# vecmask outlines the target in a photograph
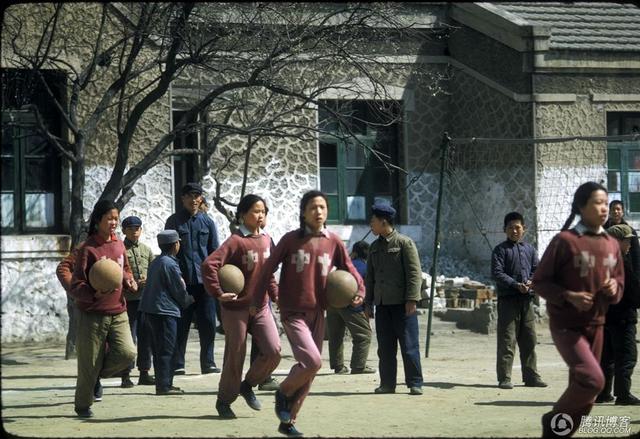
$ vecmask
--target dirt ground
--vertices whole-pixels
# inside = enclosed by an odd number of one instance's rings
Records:
[[[541,437],[540,416],[548,410],[566,387],[567,369],[553,345],[546,325],[539,325],[538,365],[542,378],[551,385],[547,388],[525,388],[520,381],[519,360],[515,362],[513,376],[516,387],[510,391],[496,388],[495,369],[495,336],[482,335],[455,328],[455,324],[434,318],[430,358],[423,359],[422,366],[426,383],[423,396],[410,396],[403,385],[392,395],[376,395],[372,392],[378,384],[378,375],[334,375],[329,367],[326,341],[324,351],[324,364],[299,415],[297,426],[306,436],[331,437]],[[77,418],[73,411],[76,361],[63,359],[64,347],[60,344],[2,345],[2,420],[5,433],[26,437],[278,437],[272,392],[256,392],[264,407],[260,412],[252,411],[240,397],[232,406],[238,417],[234,420],[220,420],[214,408],[219,375],[198,375],[198,335],[192,330],[187,353],[187,375],[176,377],[175,383],[187,392],[181,396],[155,396],[153,386],[136,386],[130,389],[119,388],[119,378],[105,379],[104,400],[93,405],[94,417],[84,420]],[[591,415],[630,416],[632,435],[640,433],[640,409],[610,404],[596,405]],[[293,363],[288,343],[283,335],[283,358],[274,375],[281,381]],[[224,343],[218,334],[216,338],[215,360],[221,365]],[[427,317],[423,314],[420,318],[423,357]],[[375,335],[368,363],[377,368]],[[640,375],[636,372],[632,391],[640,396]],[[346,354],[350,354],[350,340],[345,342]],[[399,381],[404,380],[400,365]]]

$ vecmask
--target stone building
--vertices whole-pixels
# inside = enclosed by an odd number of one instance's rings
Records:
[[[330,194],[332,211],[329,227],[340,234],[348,246],[367,235],[367,209],[375,198],[385,198],[399,210],[400,229],[416,239],[427,272],[433,245],[442,139],[446,131],[452,139],[447,157],[446,189],[443,200],[442,243],[443,269],[452,274],[487,276],[491,247],[503,239],[502,218],[507,211],[520,210],[528,220],[529,240],[536,242],[541,252],[566,219],[574,189],[585,180],[605,181],[613,196],[625,200],[632,222],[640,212],[640,168],[634,161],[640,144],[587,141],[535,144],[466,141],[471,138],[511,139],[630,134],[640,123],[640,9],[630,4],[599,3],[414,3],[409,6],[415,24],[445,37],[438,40],[427,40],[419,47],[377,47],[378,61],[401,67],[384,80],[390,98],[394,99],[401,121],[390,128],[373,133],[364,128],[361,137],[384,150],[408,174],[388,172],[345,143],[321,135],[316,141],[290,140],[263,141],[256,143],[246,191],[263,194],[271,206],[268,229],[275,240],[297,225],[298,200],[304,191],[318,188]],[[64,220],[68,212],[68,170],[61,159],[54,177],[45,184],[57,185],[55,204],[41,204],[58,220],[44,233],[6,227],[10,189],[3,178],[2,285],[2,341],[58,337],[66,331],[65,294],[53,275],[57,263],[68,250],[70,240]],[[153,238],[176,205],[176,190],[194,174],[193,163],[187,158],[166,159],[135,184],[134,195],[120,215],[138,214],[144,223],[144,241],[158,251]],[[154,108],[137,144],[146,144],[167,130],[192,98],[210,85],[192,71],[173,83],[170,95]],[[113,162],[108,129],[94,144],[85,193],[86,216],[107,179]],[[321,97],[330,104],[350,105],[356,113],[375,121],[375,113],[367,109],[377,95],[363,86],[357,100],[330,90]],[[243,181],[241,165],[217,175],[222,197],[236,199]],[[202,176],[202,182],[209,195],[216,191],[213,173],[228,152],[245,146],[240,138],[223,143],[213,161],[211,174]],[[416,75],[418,67],[444,79],[436,91]],[[296,120],[311,124],[328,122],[320,111],[298,115]],[[209,210],[224,240],[229,234],[227,220],[213,209]],[[199,145],[199,133],[176,140],[183,145]],[[342,82],[353,84],[363,80],[344,70]],[[11,67],[11,54],[3,50],[2,67]],[[3,108],[3,173],[6,164]]]

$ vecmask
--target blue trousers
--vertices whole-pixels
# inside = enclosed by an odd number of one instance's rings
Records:
[[[174,360],[174,354],[176,349],[176,345],[178,322],[178,318],[170,316],[144,313],[145,319],[151,331],[154,352],[153,359],[156,387],[157,390],[168,390],[173,384],[173,379],[175,367]]]
[[[201,283],[197,285],[187,285],[187,292],[194,297],[195,302],[187,308],[182,310],[181,316],[178,322],[178,328],[177,345],[175,353],[175,365],[176,369],[185,368],[185,352],[191,324],[195,313],[198,328],[200,345],[200,364],[201,372],[211,367],[215,367],[215,363],[213,354],[216,323],[216,304],[214,298],[207,293]]]
[[[131,332],[133,340],[137,347],[137,366],[139,371],[149,371],[152,363],[152,343],[150,329],[145,322],[145,314],[138,311],[140,300],[127,301],[127,312]],[[133,361],[129,367],[128,371],[131,372],[136,365]]]
[[[397,380],[397,346],[400,345],[404,368],[406,387],[421,387],[423,383],[419,349],[419,338],[417,313],[407,316],[405,312],[405,304],[400,305],[380,305],[376,306],[375,320],[376,324],[376,334],[378,342],[379,371],[381,379],[381,386],[395,389]]]

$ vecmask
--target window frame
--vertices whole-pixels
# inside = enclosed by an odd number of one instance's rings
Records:
[[[614,194],[620,194],[619,199],[624,203],[625,217],[635,220],[640,220],[640,190],[636,192],[629,191],[629,187],[630,173],[636,173],[640,174],[640,166],[637,168],[630,168],[631,155],[633,151],[636,151],[640,157],[640,141],[616,142],[609,141],[606,146],[607,148],[607,187],[610,194],[610,202],[617,198]],[[625,119],[632,116],[636,117],[640,116],[640,112],[634,112],[625,111],[621,112],[611,112],[607,113],[607,135],[625,134],[623,130]],[[611,173],[619,173],[619,191],[611,189],[609,177]],[[610,167],[610,160],[612,151],[616,151],[620,154],[619,161],[619,168],[614,168]],[[632,210],[631,194],[638,194],[636,203],[639,210],[635,211]],[[611,127],[615,128],[616,132],[612,132]],[[617,116],[617,120],[610,119]]]

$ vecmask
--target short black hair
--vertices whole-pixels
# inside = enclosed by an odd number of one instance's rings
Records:
[[[175,242],[171,243],[163,244],[159,244],[159,247],[162,253],[169,253],[173,248],[175,244]],[[177,240],[176,242],[178,242]]]
[[[506,229],[506,228],[510,221],[519,220],[524,227],[525,223],[524,218],[519,212],[513,211],[505,215],[503,228]]]
[[[358,241],[352,245],[352,252],[355,254],[356,258],[364,259],[366,260],[368,256],[369,250],[370,245],[365,241]]]
[[[620,200],[612,200],[609,205],[609,209],[613,209],[614,206],[619,205],[624,209],[624,203]]]

